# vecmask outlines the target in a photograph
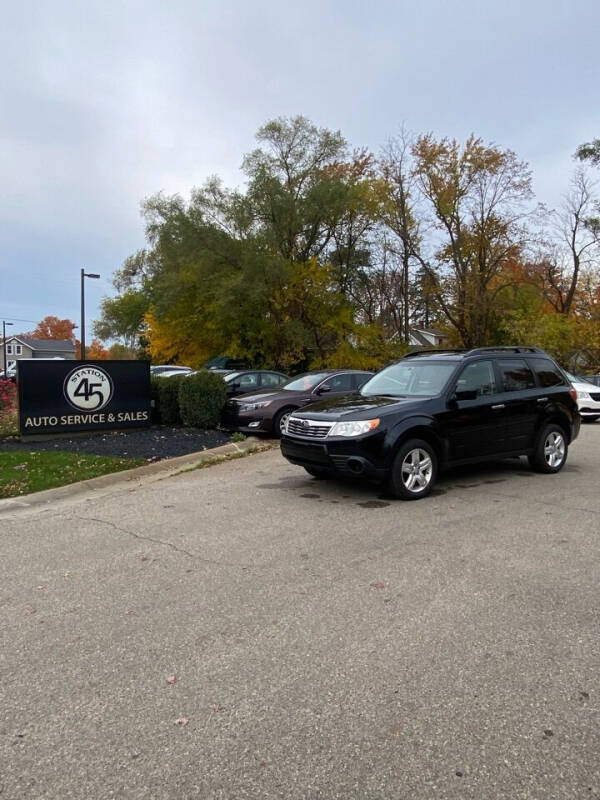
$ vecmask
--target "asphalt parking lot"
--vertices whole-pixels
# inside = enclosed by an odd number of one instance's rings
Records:
[[[0,512],[0,798],[161,798],[311,798],[474,798],[600,799],[600,490],[600,425],[584,426],[561,475],[541,477],[517,461],[465,470],[444,477],[431,498],[414,503],[390,502],[369,485],[316,481],[272,451],[169,478],[82,495],[47,506]]]

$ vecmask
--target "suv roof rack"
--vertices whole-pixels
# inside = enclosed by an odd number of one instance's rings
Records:
[[[467,355],[471,355],[481,353],[495,352],[497,351],[501,352],[522,353],[544,353],[543,349],[533,346],[490,346],[486,347],[480,347],[472,349],[467,352]]]
[[[467,356],[481,354],[498,352],[503,353],[516,353],[523,354],[530,353],[542,354],[546,355],[545,351],[538,347],[532,346],[488,346],[469,349],[452,348],[442,349],[425,349],[412,351],[405,354],[403,359],[427,355],[446,354],[461,354]]]
[[[443,354],[462,353],[466,353],[467,351],[463,349],[455,348],[450,348],[446,349],[426,349],[413,351],[406,353],[403,357],[403,359],[419,356],[431,354]]]

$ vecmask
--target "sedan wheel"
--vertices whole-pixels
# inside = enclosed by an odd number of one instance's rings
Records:
[[[285,431],[287,421],[294,409],[289,409],[284,409],[278,413],[274,420],[273,428],[273,432],[276,437],[279,437],[286,432]]]

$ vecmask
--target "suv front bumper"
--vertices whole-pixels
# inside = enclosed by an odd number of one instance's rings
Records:
[[[294,437],[284,434],[281,438],[281,451],[283,456],[292,463],[303,467],[325,470],[342,475],[378,480],[382,480],[386,477],[387,469],[378,465],[373,459],[371,453],[365,448],[360,446],[360,440],[345,441],[335,440],[330,442],[307,440],[298,437]]]

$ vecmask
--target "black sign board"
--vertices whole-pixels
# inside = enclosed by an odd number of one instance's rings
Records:
[[[119,360],[85,361],[63,360],[23,359],[18,361],[18,375],[20,430],[22,436],[96,431],[150,426],[150,373],[149,362]]]

